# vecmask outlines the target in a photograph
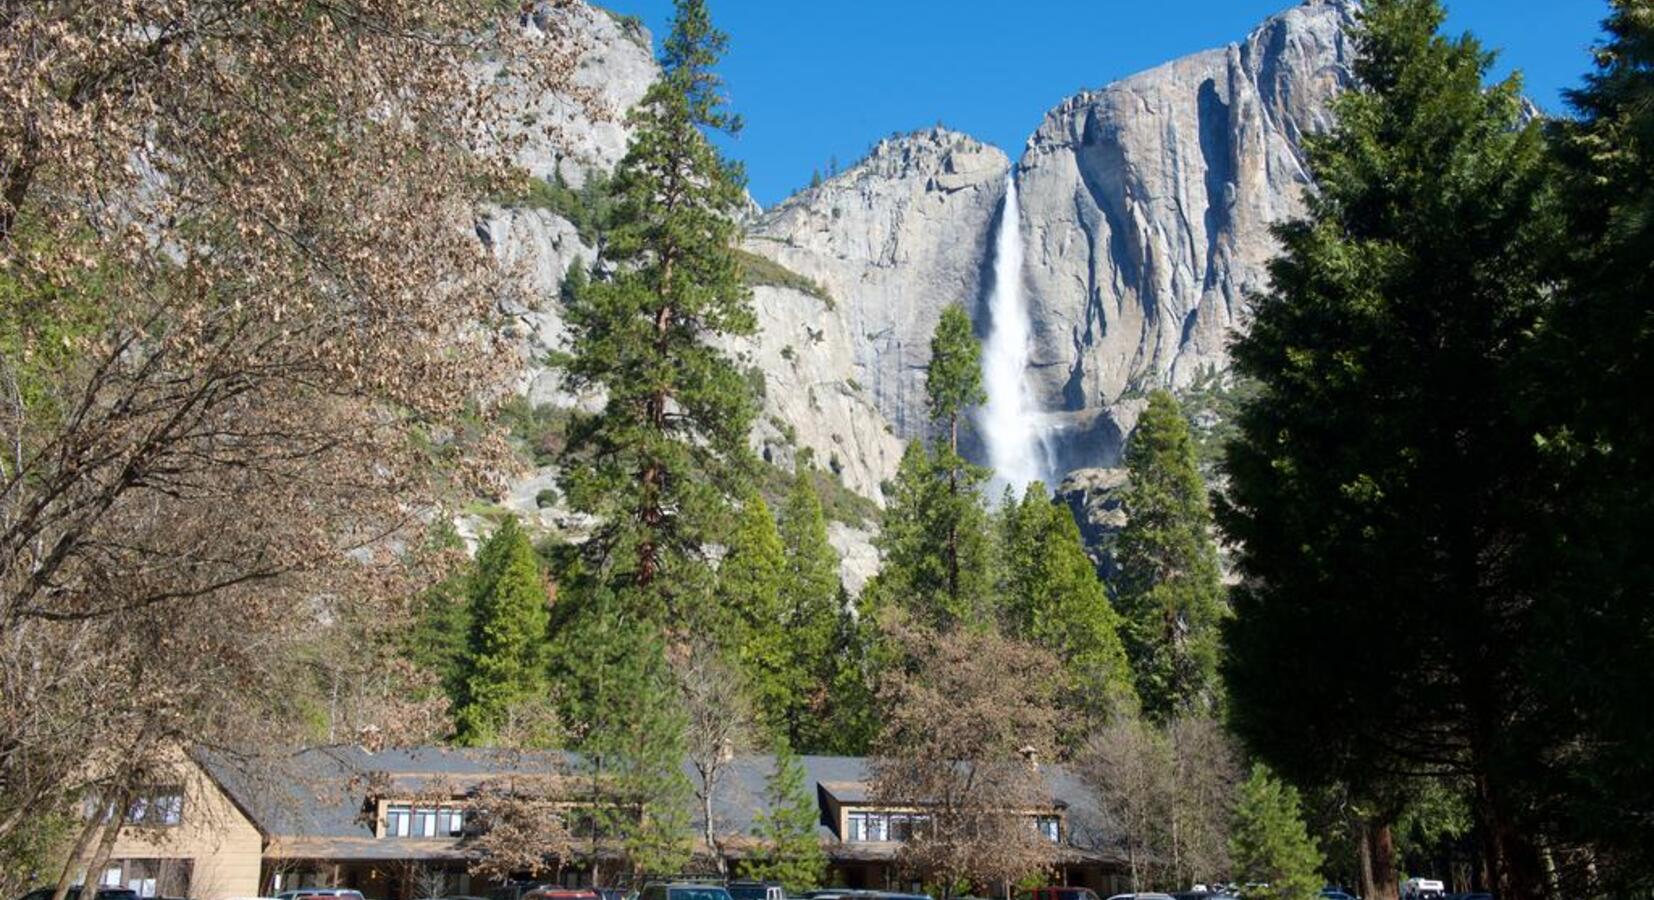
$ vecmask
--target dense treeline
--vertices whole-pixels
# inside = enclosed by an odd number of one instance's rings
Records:
[[[1492,58],[1472,37],[1442,37],[1443,9],[1433,0],[1381,0],[1362,13],[1356,89],[1337,101],[1337,128],[1307,145],[1318,188],[1306,220],[1283,227],[1271,292],[1258,300],[1253,330],[1235,346],[1236,367],[1261,388],[1242,408],[1238,438],[1229,444],[1223,528],[1235,544],[1240,575],[1225,664],[1235,726],[1250,746],[1297,782],[1340,793],[1360,812],[1361,840],[1374,871],[1369,896],[1395,896],[1394,830],[1422,794],[1443,790],[1466,800],[1475,847],[1474,881],[1508,899],[1648,888],[1652,777],[1648,764],[1650,667],[1654,628],[1646,547],[1649,524],[1648,354],[1650,347],[1650,138],[1654,133],[1654,8],[1642,0],[1614,2],[1595,72],[1572,98],[1579,117],[1545,123],[1523,104],[1518,78],[1484,84]]]
[[[433,29],[467,34],[492,4],[341,5],[329,30],[205,1],[186,17],[107,30],[97,14],[27,3],[7,12],[3,57],[31,76],[0,98],[1,540],[0,876],[68,886],[81,869],[101,870],[122,824],[73,814],[88,799],[124,804],[183,748],[249,759],[284,742],[415,742],[576,751],[556,783],[583,812],[565,819],[547,797],[484,793],[474,811],[492,830],[474,864],[496,878],[617,851],[634,874],[725,866],[715,812],[732,751],[774,754],[746,872],[808,888],[825,866],[799,753],[867,754],[878,799],[930,814],[900,862],[940,893],[1042,879],[1053,852],[1022,814],[1050,797],[1039,760],[1061,760],[1099,800],[1101,833],[1127,858],[1135,889],[1234,879],[1281,900],[1310,900],[1326,879],[1390,900],[1406,867],[1451,865],[1455,881],[1513,900],[1649,890],[1654,864],[1653,692],[1654,486],[1646,397],[1654,322],[1654,4],[1616,0],[1573,119],[1536,119],[1515,79],[1485,84],[1492,58],[1472,37],[1444,38],[1437,0],[1372,0],[1360,17],[1354,85],[1337,102],[1337,127],[1305,141],[1315,183],[1306,218],[1279,229],[1282,251],[1234,361],[1242,382],[1213,509],[1201,468],[1212,461],[1170,392],[1151,392],[1125,449],[1127,520],[1102,580],[1071,513],[1039,484],[991,498],[991,475],[961,453],[961,424],[983,397],[976,337],[964,306],[944,310],[930,345],[927,440],[912,441],[883,493],[877,576],[854,598],[842,586],[826,520],[842,489],[804,453],[781,475],[749,451],[756,386],[723,346],[753,331],[753,260],[738,247],[744,176],[708,138],[735,129],[715,68],[727,45],[702,0],[679,0],[656,82],[629,117],[634,139],[612,178],[528,191],[601,247],[561,288],[570,343],[554,360],[583,403],[547,419],[508,402],[497,416],[534,433],[533,461],[560,466],[559,500],[592,523],[579,543],[542,542],[506,513],[467,560],[452,528],[417,533],[494,458],[474,397],[494,394],[505,360],[473,328],[505,286],[456,222],[474,201],[522,195],[473,125],[491,110],[462,69],[497,41],[426,42]],[[564,86],[574,58],[552,30],[502,56],[529,61],[548,90]],[[1234,560],[1233,588],[1220,571],[1219,532]]]

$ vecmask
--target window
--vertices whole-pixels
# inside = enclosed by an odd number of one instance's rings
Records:
[[[462,836],[464,827],[464,811],[450,807],[426,806],[417,807],[405,804],[393,804],[386,807],[383,837],[442,838]]]
[[[1061,824],[1060,817],[1048,815],[1034,816],[1034,824],[1038,833],[1049,841],[1054,843],[1061,842]]]
[[[907,813],[885,813],[858,811],[848,813],[845,840],[851,842],[907,841],[924,830],[930,821],[930,815]]]
[[[182,821],[183,793],[182,787],[168,786],[143,789],[136,793],[127,813],[127,822],[134,825],[158,827],[178,826]]]

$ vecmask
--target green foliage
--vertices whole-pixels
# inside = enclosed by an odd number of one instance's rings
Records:
[[[847,487],[832,471],[805,465],[809,480],[826,519],[861,528],[878,525],[884,513],[874,501]],[[776,465],[763,465],[758,471],[760,494],[773,505],[781,505],[794,486],[795,477]]]
[[[537,467],[556,463],[565,448],[574,413],[571,409],[545,404],[535,405],[525,396],[515,395],[499,405],[497,415],[504,426],[514,447]]]
[[[930,343],[931,359],[927,369],[926,385],[927,411],[933,424],[947,423],[949,430],[949,446],[957,454],[957,429],[959,418],[967,407],[983,403],[987,398],[981,382],[980,347],[965,309],[960,304],[951,304],[943,309]]]
[[[28,810],[29,818],[27,826],[15,829],[0,841],[0,889],[7,896],[20,896],[32,888],[53,885],[70,850],[71,840],[80,822],[64,808]]]
[[[1500,896],[1537,896],[1547,879],[1531,837],[1539,825],[1516,820],[1557,723],[1523,688],[1532,654],[1556,640],[1556,631],[1534,612],[1534,542],[1555,531],[1554,505],[1538,506],[1532,398],[1521,396],[1535,338],[1556,295],[1545,273],[1561,243],[1538,124],[1526,122],[1517,78],[1484,84],[1492,57],[1472,38],[1439,35],[1445,12],[1434,0],[1375,0],[1363,12],[1355,69],[1359,87],[1336,100],[1336,129],[1308,143],[1308,159],[1319,190],[1309,201],[1309,219],[1277,229],[1284,252],[1271,266],[1271,293],[1256,299],[1253,329],[1233,347],[1236,367],[1260,387],[1244,407],[1224,464],[1230,481],[1219,514],[1240,568],[1224,666],[1234,726],[1257,754],[1284,775],[1306,785],[1344,781],[1359,802],[1393,791],[1385,772],[1463,778],[1478,785],[1483,849]],[[1333,665],[1318,648],[1338,648]]]
[[[1030,483],[1020,503],[1007,498],[1001,509],[1002,557],[1001,619],[1007,635],[1051,651],[1063,666],[1066,684],[1057,701],[1064,712],[1063,742],[1073,745],[1093,728],[1115,715],[1136,711],[1138,703],[1131,670],[1118,630],[1122,624],[1083,546],[1078,527],[1066,505],[1052,501],[1041,482]]]
[[[702,549],[722,540],[733,498],[744,492],[751,460],[746,441],[755,407],[744,373],[719,346],[723,338],[751,334],[757,326],[734,246],[739,234],[733,218],[745,203],[740,167],[723,159],[704,132],[711,129],[736,130],[740,122],[722,109],[721,80],[712,70],[728,40],[713,28],[702,0],[682,0],[662,54],[662,74],[628,116],[634,136],[611,185],[616,201],[601,255],[610,275],[580,291],[566,308],[570,351],[561,359],[572,390],[602,392],[606,406],[594,415],[576,417],[565,456],[564,491],[572,507],[601,522],[585,545],[592,578],[602,577],[633,614],[662,625],[708,601],[712,579]]]
[[[1649,298],[1654,295],[1654,133],[1654,11],[1645,0],[1614,0],[1585,87],[1569,96],[1578,116],[1551,123],[1567,237],[1562,302],[1551,314],[1533,373],[1535,407],[1553,414],[1536,435],[1545,465],[1546,504],[1539,518],[1549,539],[1538,548],[1538,567],[1547,574],[1547,590],[1537,594],[1549,639],[1527,663],[1530,679],[1545,707],[1544,718],[1569,751],[1554,758],[1547,808],[1560,809],[1558,841],[1592,845],[1598,884],[1566,884],[1563,891],[1629,895],[1649,892],[1654,872],[1654,796],[1654,718],[1647,714],[1648,698],[1654,695],[1654,621],[1654,562],[1646,537],[1654,531],[1654,423],[1649,416],[1648,385],[1654,384],[1654,319],[1649,316]]]
[[[469,671],[467,663],[472,625],[470,601],[471,566],[467,563],[450,572],[415,600],[414,624],[407,634],[405,653],[417,670],[435,674],[442,691],[456,711],[464,702]],[[462,548],[463,544],[453,526],[444,521],[437,525],[428,541],[430,550],[454,552]]]
[[[1125,453],[1130,479],[1123,499],[1129,521],[1117,541],[1116,559],[1119,566],[1118,605],[1125,622],[1124,635],[1145,714],[1164,722],[1186,712],[1208,712],[1215,704],[1219,626],[1224,613],[1224,599],[1204,480],[1200,474],[1189,430],[1175,399],[1166,391],[1155,391],[1131,436]]]
[[[984,474],[952,453],[946,445],[939,445],[935,455],[917,441],[909,443],[889,488],[881,532],[875,540],[883,562],[880,572],[867,587],[867,596],[875,605],[899,608],[923,622],[938,627],[960,622],[981,623],[988,621],[993,610],[995,581],[992,530],[978,490]]]
[[[718,572],[716,618],[706,626],[735,663],[753,703],[754,717],[766,734],[782,734],[795,706],[800,702],[798,680],[791,664],[782,593],[787,562],[780,534],[770,510],[761,497],[753,493],[743,504]]]
[[[570,784],[577,800],[593,812],[589,820],[572,836],[594,863],[608,840],[618,842],[634,872],[677,872],[689,858],[692,829],[688,817],[691,786],[681,767],[685,752],[683,715],[659,628],[628,614],[630,604],[597,579],[584,577],[577,566],[565,575],[568,597],[560,604],[552,650],[552,672],[558,687],[559,710],[581,758]]]
[[[751,834],[760,846],[741,866],[744,877],[780,883],[791,896],[820,884],[826,868],[826,856],[817,832],[819,813],[817,799],[807,780],[803,763],[784,738],[776,745],[773,770],[766,779],[761,813],[757,815]]]
[[[742,277],[748,286],[766,286],[790,289],[818,299],[830,310],[836,309],[836,301],[824,286],[765,256],[739,248],[734,251],[739,264]]]
[[[828,541],[825,516],[816,485],[818,472],[800,460],[781,510],[779,529],[784,561],[780,597],[793,694],[784,728],[787,745],[812,750],[826,746],[832,739],[821,732],[833,708],[842,702],[835,692],[839,666],[845,665],[835,646],[841,619],[846,613],[838,570],[838,556]]]
[[[29,419],[42,425],[68,410],[63,407],[71,399],[57,396],[70,368],[86,356],[86,343],[105,333],[111,312],[106,306],[109,280],[114,275],[99,259],[90,267],[73,269],[66,284],[48,279],[23,267],[9,267],[0,273],[0,353],[13,401],[21,404]],[[23,259],[30,255],[41,240],[26,221],[20,222],[10,240],[20,245],[13,252]],[[10,478],[13,459],[0,459],[0,475]]]
[[[1319,872],[1323,859],[1313,839],[1309,837],[1300,813],[1299,795],[1296,789],[1277,778],[1263,764],[1257,764],[1241,787],[1235,809],[1230,851],[1237,880],[1267,886],[1248,889],[1247,896],[1270,900],[1316,900],[1322,883]]]
[[[528,537],[513,518],[507,518],[479,550],[469,598],[471,620],[465,664],[464,701],[458,711],[458,740],[466,745],[483,746],[494,743],[524,706],[542,701],[548,695],[546,641],[549,614],[546,581]],[[528,739],[532,744],[544,744],[545,734]]]
[[[1252,381],[1210,368],[1198,375],[1193,383],[1179,393],[1178,397],[1183,413],[1189,424],[1197,462],[1202,475],[1210,484],[1220,477],[1225,445],[1239,434],[1236,422],[1243,404],[1256,393],[1257,385]]]
[[[492,198],[493,202],[505,207],[546,210],[570,222],[575,227],[582,244],[595,245],[603,234],[615,212],[616,200],[610,178],[598,168],[586,172],[584,181],[579,188],[570,187],[559,171],[555,171],[549,180],[522,173],[520,177],[520,189]]]

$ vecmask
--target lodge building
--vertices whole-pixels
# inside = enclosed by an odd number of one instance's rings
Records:
[[[489,896],[498,886],[467,872],[475,853],[476,828],[466,828],[470,799],[481,787],[532,778],[541,783],[567,777],[576,760],[565,754],[446,748],[370,751],[349,747],[306,750],[277,772],[252,777],[233,764],[202,758],[179,759],[176,782],[143,792],[145,800],[135,805],[99,883],[134,888],[142,896],[218,900],[262,896],[302,887],[344,887],[358,889],[370,900],[403,900],[431,896]],[[870,794],[867,760],[855,757],[803,756],[806,785],[814,790],[820,815],[817,831],[829,864],[825,886],[912,889],[897,865],[902,842],[926,821],[924,810],[882,808]],[[1064,767],[1049,765],[1043,772],[1052,796],[1048,806],[1028,811],[1030,826],[1055,845],[1052,883],[1091,887],[1105,897],[1126,885],[1123,861],[1084,790]],[[714,819],[724,854],[734,863],[755,847],[750,834],[764,806],[764,787],[774,767],[773,756],[751,755],[733,758],[715,794]],[[590,852],[543,879],[574,887],[591,883]],[[620,860],[597,846],[600,877],[618,871]],[[703,832],[697,808],[692,831]],[[699,780],[685,764],[691,784]]]

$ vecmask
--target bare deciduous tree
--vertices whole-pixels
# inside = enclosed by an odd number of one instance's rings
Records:
[[[714,869],[720,875],[728,874],[722,834],[717,827],[715,800],[723,777],[736,754],[747,749],[752,739],[752,713],[740,674],[719,656],[718,649],[710,640],[695,639],[673,652],[673,664],[686,717],[685,741],[688,757],[698,776],[694,789],[701,808],[702,838]]]
[[[479,787],[467,805],[467,816],[478,834],[471,846],[472,855],[469,866],[471,874],[502,882],[517,874],[526,873],[531,877],[554,871],[570,858],[575,840],[565,822],[563,812],[557,802],[556,783],[550,776],[518,776],[490,782]]]
[[[39,810],[67,806],[86,791],[119,798],[167,746],[221,751],[291,742],[316,710],[293,696],[296,653],[339,620],[394,621],[421,572],[406,548],[452,484],[485,481],[500,442],[489,437],[461,454],[454,440],[470,400],[496,390],[509,359],[490,325],[496,301],[513,287],[470,232],[478,200],[509,185],[514,140],[498,137],[502,85],[568,89],[579,47],[552,10],[526,27],[491,0],[349,0],[321,5],[202,0],[82,4],[21,0],[0,14],[0,170],[0,841]],[[328,715],[381,742],[428,729],[433,713],[390,704],[376,723],[367,700]],[[334,666],[365,698],[398,676]],[[473,77],[482,54],[508,69],[503,79]],[[94,858],[113,837],[84,841]]]
[[[1056,847],[1038,833],[1033,816],[1052,811],[1052,799],[1037,760],[1052,753],[1055,741],[1054,697],[1061,669],[1053,657],[1037,647],[962,626],[943,632],[897,624],[891,636],[899,645],[924,649],[912,671],[894,670],[879,687],[886,721],[872,761],[872,792],[882,806],[915,811],[915,825],[901,852],[901,864],[948,895],[961,881],[1002,887],[1039,871],[1053,863]]]
[[[1081,779],[1096,796],[1107,832],[1117,836],[1126,853],[1134,892],[1156,885],[1164,875],[1167,856],[1163,853],[1173,814],[1174,762],[1169,740],[1150,723],[1137,717],[1119,717],[1099,730],[1088,742],[1075,763]]]

